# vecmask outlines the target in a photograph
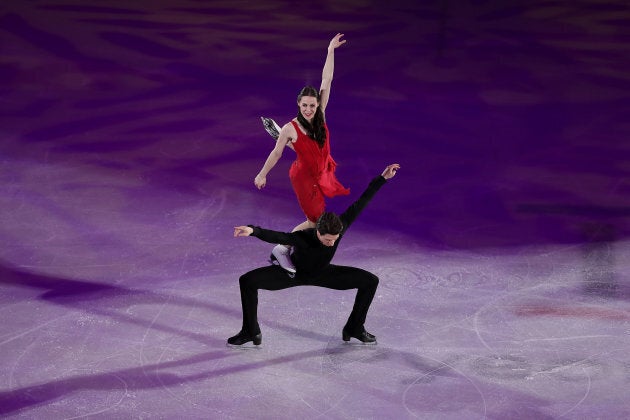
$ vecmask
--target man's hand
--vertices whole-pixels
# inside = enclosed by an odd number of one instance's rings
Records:
[[[386,167],[386,168],[381,175],[387,180],[388,180],[395,176],[396,172],[396,171],[400,169],[400,165],[398,164],[392,164]]]
[[[243,236],[249,236],[253,233],[253,229],[251,227],[247,226],[239,226],[234,228],[234,237]]]

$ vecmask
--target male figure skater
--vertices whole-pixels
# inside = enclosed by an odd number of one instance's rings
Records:
[[[310,285],[339,290],[358,289],[352,311],[342,331],[342,339],[349,342],[352,337],[366,344],[376,344],[376,337],[365,330],[364,323],[379,281],[377,276],[359,268],[330,264],[340,242],[350,226],[379,189],[396,174],[400,164],[391,164],[378,176],[372,180],[362,195],[339,216],[329,212],[322,214],[317,221],[316,227],[288,233],[269,230],[254,226],[239,226],[234,228],[234,236],[254,236],[266,242],[292,245],[294,250],[291,257],[297,270],[295,276],[291,275],[279,266],[273,265],[257,268],[242,275],[239,280],[243,316],[242,329],[238,334],[228,339],[228,345],[239,346],[251,341],[256,345],[261,345],[262,335],[257,319],[258,289],[278,290],[301,285]]]

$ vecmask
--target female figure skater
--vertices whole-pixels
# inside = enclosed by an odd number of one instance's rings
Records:
[[[266,184],[266,176],[276,164],[282,155],[284,147],[288,146],[296,152],[297,156],[289,171],[290,180],[301,208],[307,217],[306,221],[295,227],[293,231],[314,228],[319,216],[324,212],[325,206],[324,196],[329,197],[349,194],[349,190],[338,181],[335,175],[336,164],[330,153],[329,136],[324,114],[329,99],[334,67],[334,50],[347,41],[341,39],[344,34],[338,34],[330,41],[322,74],[322,80],[319,92],[312,86],[304,87],[297,97],[298,115],[281,128],[274,147],[254,181],[257,188],[262,189]],[[277,245],[272,252],[272,259],[277,260],[280,266],[291,273],[296,273],[290,254],[290,249],[283,245]],[[266,129],[273,120],[262,119]]]

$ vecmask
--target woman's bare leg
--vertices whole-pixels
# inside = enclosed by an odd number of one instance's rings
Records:
[[[305,222],[303,222],[295,227],[292,231],[293,232],[294,232],[307,229],[310,228],[315,228],[316,225],[317,224],[307,219]]]

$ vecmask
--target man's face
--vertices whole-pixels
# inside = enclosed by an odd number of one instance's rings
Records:
[[[315,231],[317,232],[317,236],[321,243],[326,246],[330,247],[334,246],[335,243],[338,239],[340,235],[338,234],[334,235],[330,234],[325,234],[323,235],[318,232],[320,231]]]

